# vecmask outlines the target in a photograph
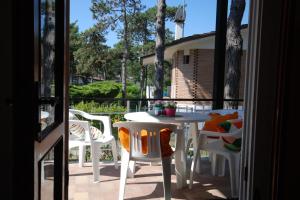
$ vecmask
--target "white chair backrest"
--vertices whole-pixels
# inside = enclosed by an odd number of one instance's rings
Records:
[[[76,114],[81,116],[86,119],[90,120],[94,120],[101,121],[103,124],[104,128],[103,133],[104,137],[112,136],[112,133],[111,120],[110,116],[104,116],[92,115],[82,111],[73,109],[69,109],[69,112],[75,115]]]
[[[100,118],[102,122],[104,127],[103,131],[103,135],[106,137],[107,136],[111,136],[112,134],[112,129],[111,120],[110,116],[96,116],[99,117],[99,120]]]
[[[79,120],[77,116],[71,112],[69,112],[69,120]]]
[[[228,133],[231,134],[229,135],[236,137],[237,138],[241,138],[242,136],[243,128],[239,128],[241,129],[236,129]]]
[[[121,127],[125,128],[129,131],[130,137],[130,158],[139,159],[157,159],[161,158],[160,132],[163,129],[167,128],[173,131],[174,133],[176,130],[176,125],[172,124],[161,123],[153,122],[119,122],[113,124],[114,127],[118,127],[118,129],[123,128]],[[146,139],[147,143],[147,152],[145,155],[142,151],[142,138],[141,131],[146,129],[147,133]]]
[[[90,141],[90,128],[89,123],[88,121],[78,120],[69,120],[69,124],[70,140],[79,140],[86,141],[86,142]]]

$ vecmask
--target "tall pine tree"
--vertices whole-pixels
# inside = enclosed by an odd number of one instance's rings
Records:
[[[93,18],[97,20],[99,26],[103,26],[106,29],[110,28],[112,30],[118,29],[121,36],[120,38],[123,42],[123,48],[124,46],[123,52],[121,68],[122,92],[122,98],[126,98],[126,86],[127,62],[129,54],[130,44],[129,37],[130,39],[130,33],[128,27],[128,16],[134,16],[135,14],[140,12],[143,7],[140,0],[92,0],[92,5],[91,10],[93,13]],[[120,27],[120,23],[122,26]]]
[[[232,0],[231,3],[230,13],[228,18],[227,25],[226,58],[226,71],[225,84],[224,93],[225,99],[239,99],[239,90],[241,71],[241,61],[243,41],[241,34],[241,23],[243,15],[245,8],[245,0]],[[228,105],[236,108],[238,106],[238,102],[232,102]]]
[[[163,94],[164,66],[164,59],[165,39],[165,25],[166,5],[166,1],[164,0],[158,0],[157,11],[156,29],[157,33],[156,37],[155,56],[155,83],[154,81],[155,86],[154,97],[157,98],[163,98]]]

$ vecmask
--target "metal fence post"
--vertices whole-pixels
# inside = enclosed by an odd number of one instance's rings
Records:
[[[127,112],[130,112],[130,100],[125,101],[127,102]]]

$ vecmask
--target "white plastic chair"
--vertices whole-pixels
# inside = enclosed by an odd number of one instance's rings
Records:
[[[202,150],[210,152],[214,154],[212,165],[212,170],[216,170],[216,166],[214,166],[216,163],[216,156],[221,156],[226,159],[228,160],[229,165],[230,177],[231,191],[232,197],[237,197],[238,193],[238,188],[240,157],[240,152],[231,151],[225,148],[222,139],[218,139],[213,142],[211,142],[207,143],[206,138],[208,136],[233,136],[238,138],[241,137],[242,131],[242,129],[238,129],[231,133],[223,133],[207,131],[200,131],[196,153],[193,158],[192,165],[191,163],[190,180],[189,187],[191,190],[193,183],[193,177],[196,165],[199,158],[199,161],[201,161],[200,154],[200,150]],[[224,166],[220,166],[220,168],[224,169]],[[223,161],[222,164],[226,164]]]
[[[172,124],[159,123],[151,122],[120,122],[112,125],[119,128],[123,127],[129,130],[130,138],[130,153],[124,148],[122,147],[122,156],[121,174],[120,181],[119,200],[123,200],[125,192],[125,188],[129,163],[129,161],[159,162],[162,162],[163,179],[164,191],[164,199],[169,200],[171,199],[171,157],[162,157],[161,154],[160,135],[160,131],[165,128],[168,128],[174,132],[176,131],[176,125]],[[141,130],[146,130],[148,134],[147,141],[147,154],[142,153],[142,149]]]
[[[199,136],[199,132],[198,128],[202,128],[205,122],[201,122],[201,124],[192,124],[192,126],[188,126],[188,134],[186,144],[186,154],[187,156],[190,149],[190,145],[193,144],[193,148],[194,156],[196,153],[197,145],[197,141]],[[216,169],[217,167],[221,170],[219,174],[217,175],[224,176],[225,172],[225,160],[219,157],[218,157],[211,152],[209,154],[210,161],[213,161],[212,166],[213,164],[212,173],[214,175],[216,175]],[[243,119],[244,113],[244,111],[240,109],[218,109],[214,110],[208,110],[202,111],[208,114],[212,112],[218,113],[222,115],[238,112],[238,120]],[[207,138],[206,141],[207,143],[216,141],[216,139],[211,139]],[[196,169],[197,173],[200,173],[200,170],[199,165]],[[218,160],[219,165],[218,167],[216,163],[217,158]]]
[[[117,148],[116,141],[112,133],[111,120],[109,116],[101,116],[91,115],[82,111],[78,110],[70,109],[71,116],[69,120],[69,129],[70,133],[69,142],[69,149],[76,147],[79,147],[79,165],[83,166],[84,162],[86,146],[91,146],[91,153],[93,168],[93,176],[94,182],[99,182],[100,171],[99,168],[99,159],[101,152],[101,146],[109,144],[111,145],[115,168],[118,168],[117,152]],[[102,122],[104,127],[103,133],[98,129],[90,125],[90,120]],[[76,119],[75,115],[79,115],[85,119],[87,120],[80,120]]]

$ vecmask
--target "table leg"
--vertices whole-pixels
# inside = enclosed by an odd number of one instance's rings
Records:
[[[198,123],[196,122],[194,123],[190,123],[189,132],[190,130],[189,136],[190,134],[192,138],[193,148],[193,155],[196,156],[196,151],[198,143]],[[194,170],[198,173],[200,173],[201,152],[200,151],[199,160],[197,163],[196,170]]]
[[[175,169],[177,184],[177,189],[179,189],[184,187],[187,185],[186,180],[186,164],[185,145],[185,136],[182,129],[178,130],[177,129],[176,138],[175,159]]]

